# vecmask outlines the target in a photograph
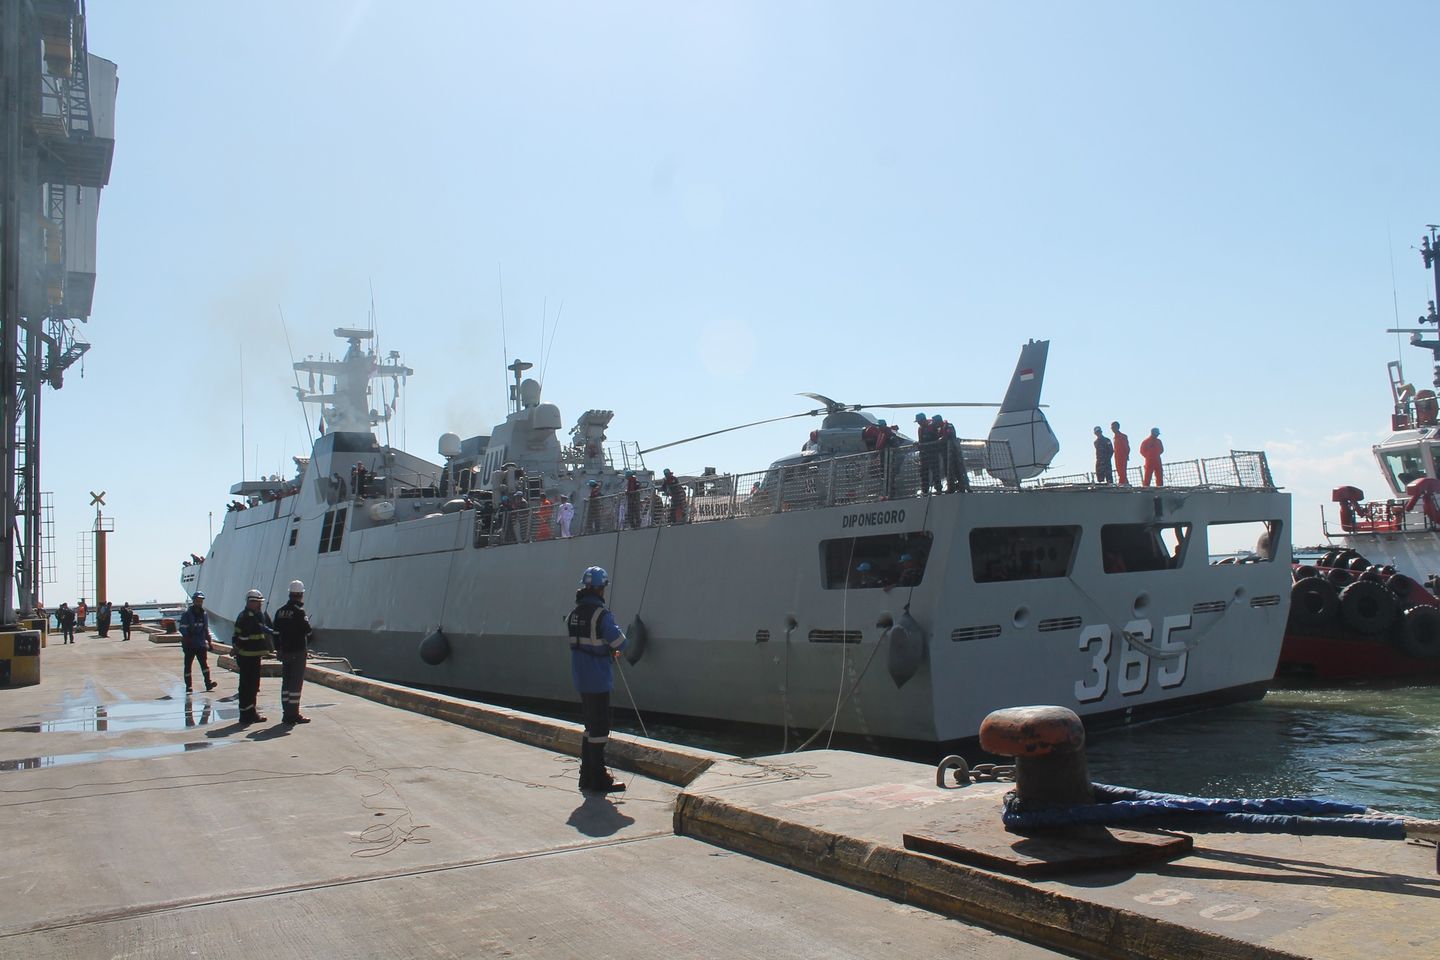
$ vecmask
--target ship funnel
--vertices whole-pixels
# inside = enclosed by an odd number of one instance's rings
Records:
[[[1031,340],[1022,347],[1021,354],[999,412],[988,436],[989,441],[1004,441],[1008,443],[1014,465],[988,464],[987,470],[993,477],[1011,483],[1037,476],[1048,468],[1059,450],[1059,443],[1040,408],[1040,399],[1050,341]]]

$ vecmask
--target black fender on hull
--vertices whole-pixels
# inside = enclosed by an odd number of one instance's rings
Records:
[[[926,658],[927,652],[926,636],[922,628],[907,612],[889,628],[888,670],[898,689],[903,687],[918,671]]]
[[[451,653],[450,643],[443,630],[438,627],[434,631],[423,638],[418,647],[419,655],[423,662],[431,666],[437,666],[445,661]]]
[[[637,614],[632,621],[626,633],[626,646],[625,657],[631,665],[635,665],[644,656],[648,634],[642,619]]]

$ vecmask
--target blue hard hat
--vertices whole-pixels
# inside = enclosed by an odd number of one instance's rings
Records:
[[[900,562],[908,562],[913,559],[910,554],[906,553],[901,555],[899,559]]]
[[[600,484],[596,479],[591,479],[587,481],[588,486],[592,487],[596,487]]]
[[[605,587],[609,581],[609,577],[604,568],[597,566],[591,566],[584,571],[581,581],[581,587],[596,589]]]
[[[918,422],[924,421],[929,418],[922,412],[920,412],[915,415],[915,420]]]
[[[632,477],[635,475],[635,471],[631,470],[626,470],[624,474],[625,477]]]
[[[877,419],[877,425],[881,427],[887,426],[887,421],[884,419]]]
[[[858,572],[869,572],[871,569],[871,564],[867,562],[861,562],[856,568]]]

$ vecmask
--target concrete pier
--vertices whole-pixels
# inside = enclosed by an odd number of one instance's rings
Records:
[[[1056,956],[1046,949],[674,834],[675,785],[622,771],[630,790],[612,800],[580,795],[574,758],[316,684],[307,684],[304,709],[314,722],[294,729],[279,725],[279,681],[263,680],[260,705],[273,722],[241,729],[235,721],[235,677],[221,672],[216,694],[183,697],[180,650],[117,636],[102,640],[84,633],[75,644],[46,649],[42,684],[0,692],[0,800],[6,854],[0,862],[0,956],[35,958],[168,958],[473,957],[477,956],[619,958],[873,956],[891,954],[991,958]],[[557,743],[575,730],[569,724],[552,724]]]
[[[184,698],[178,648],[83,635],[77,645],[49,647],[41,685],[0,692],[0,792],[8,854],[0,865],[0,955],[34,957],[293,957],[348,956],[703,957],[1084,956],[1138,958],[1395,958],[1440,956],[1440,888],[1435,847],[1416,843],[1195,833],[1193,850],[1169,862],[1037,880],[904,849],[906,833],[941,832],[1004,847],[1026,843],[997,829],[1002,783],[939,790],[932,767],[832,750],[745,760],[631,737],[617,737],[610,752],[630,790],[613,798],[584,798],[576,789],[577,726],[310,667],[303,709],[315,722],[294,729],[279,725],[278,680],[263,680],[260,705],[272,722],[239,728],[231,674],[214,694]]]

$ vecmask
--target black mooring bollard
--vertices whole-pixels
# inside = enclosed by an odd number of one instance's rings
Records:
[[[1058,706],[1029,706],[1003,709],[990,713],[981,724],[979,738],[982,748],[991,753],[1015,757],[1016,790],[1020,800],[1029,810],[1093,803],[1094,799],[1084,752],[1084,728],[1078,716],[1071,710]]]

